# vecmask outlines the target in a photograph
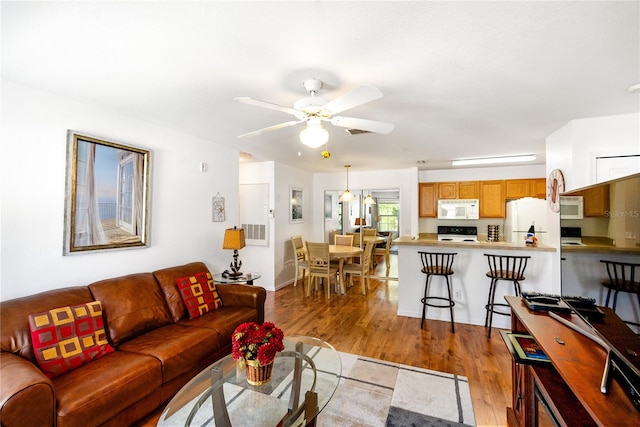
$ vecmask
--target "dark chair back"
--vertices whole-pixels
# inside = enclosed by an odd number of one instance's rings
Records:
[[[426,274],[431,275],[452,275],[453,271],[452,267],[456,253],[445,253],[425,252],[419,251],[423,267],[421,271]]]

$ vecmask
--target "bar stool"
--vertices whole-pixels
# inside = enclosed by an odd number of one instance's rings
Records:
[[[486,312],[485,323],[485,328],[489,326],[488,334],[488,338],[491,338],[492,319],[494,313],[500,315],[510,316],[509,312],[496,311],[496,307],[508,307],[507,303],[495,303],[495,295],[497,282],[501,280],[513,282],[515,294],[515,296],[520,296],[521,291],[520,286],[520,282],[525,280],[524,274],[528,260],[532,256],[510,256],[502,255],[484,254],[488,259],[489,270],[486,274],[491,280],[487,304],[485,307]]]
[[[618,292],[624,292],[637,295],[639,306],[640,304],[640,274],[636,274],[640,266],[640,264],[601,260],[600,262],[605,264],[609,280],[602,281],[602,286],[608,289],[605,305],[608,308],[612,291],[614,293],[611,309],[616,310]],[[634,324],[634,322],[627,322]]]
[[[419,251],[423,267],[420,271],[426,275],[424,292],[424,296],[421,300],[423,305],[421,325],[422,330],[426,314],[426,307],[449,308],[450,312],[452,333],[455,333],[453,308],[455,304],[452,295],[451,283],[448,277],[455,273],[452,268],[454,257],[458,253],[436,253]],[[434,276],[444,276],[447,287],[448,298],[437,296],[429,296],[430,279]],[[433,300],[442,301],[440,302],[429,302]]]

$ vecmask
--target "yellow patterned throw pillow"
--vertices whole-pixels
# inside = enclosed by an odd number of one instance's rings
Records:
[[[193,276],[180,278],[176,280],[179,292],[188,311],[190,319],[198,317],[210,311],[217,309],[223,305],[222,301],[218,294],[215,284],[209,272],[200,272]]]
[[[108,343],[103,321],[101,301],[94,301],[89,303],[72,306],[65,306],[41,313],[28,315],[33,348],[37,362],[42,371],[50,378],[54,378],[68,371],[88,363],[114,351],[113,347]]]

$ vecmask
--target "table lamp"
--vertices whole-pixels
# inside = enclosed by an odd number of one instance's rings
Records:
[[[356,218],[355,221],[355,225],[366,226],[366,219],[364,218]]]
[[[234,228],[225,230],[223,245],[223,249],[234,249],[233,258],[233,262],[229,264],[232,271],[226,270],[222,273],[223,277],[235,279],[243,275],[240,271],[243,263],[238,258],[238,250],[246,246],[245,240],[244,229],[240,228],[240,229],[234,226]]]

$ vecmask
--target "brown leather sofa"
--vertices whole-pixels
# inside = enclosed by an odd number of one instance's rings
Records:
[[[209,270],[203,263],[197,262],[181,266],[104,280],[85,286],[57,289],[0,303],[0,424],[5,427],[20,426],[123,426],[133,424],[162,406],[187,382],[209,364],[231,353],[231,334],[240,323],[252,321],[263,323],[266,292],[263,288],[245,285],[216,284],[223,306],[200,317],[190,320],[176,284],[176,279]],[[30,336],[28,316],[60,307],[85,303],[96,300],[101,301],[109,341],[116,351],[53,379],[46,376],[36,364]]]

